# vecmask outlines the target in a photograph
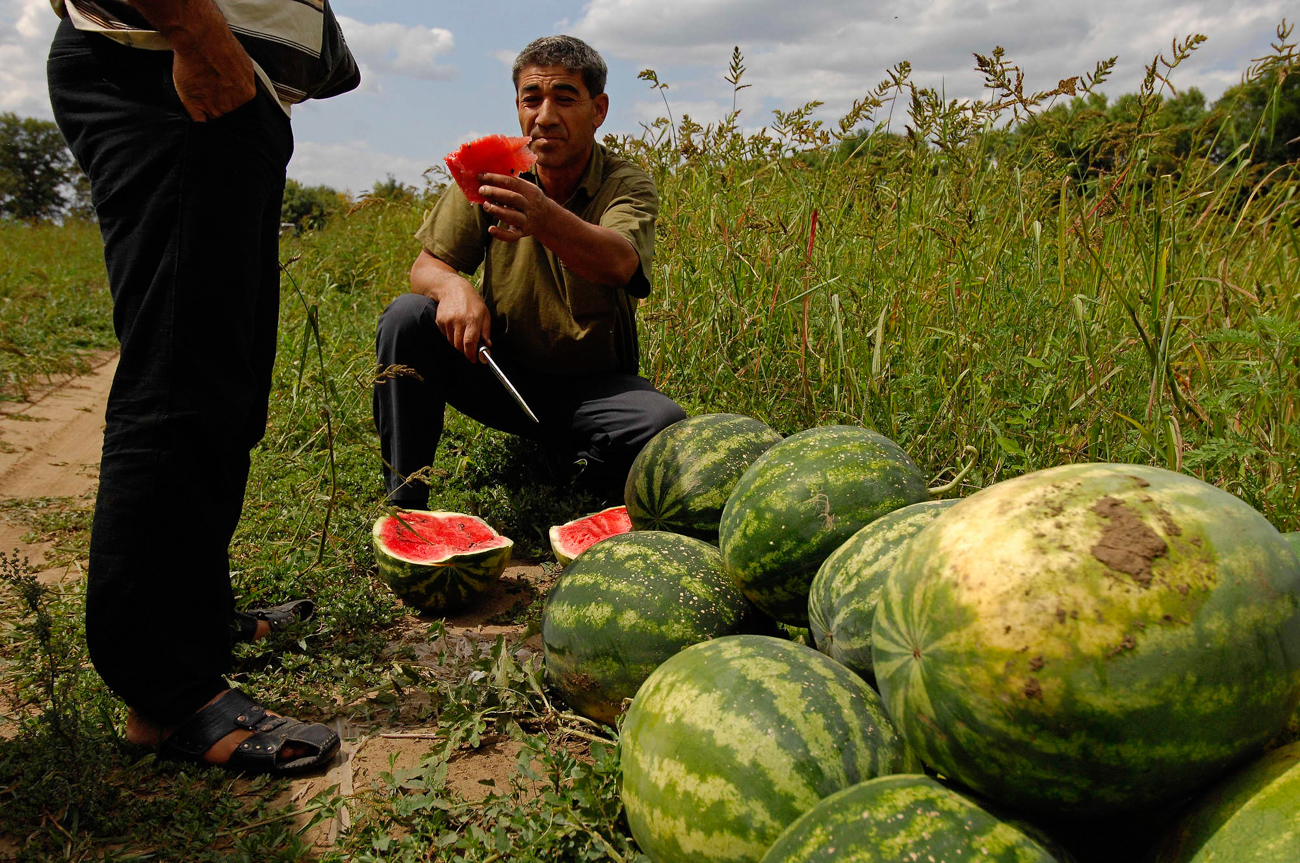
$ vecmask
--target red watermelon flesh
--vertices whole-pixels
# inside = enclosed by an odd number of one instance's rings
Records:
[[[564,524],[550,527],[549,536],[554,554],[561,565],[566,565],[588,548],[603,539],[631,531],[632,525],[626,506],[620,505],[594,513]]]
[[[527,137],[510,137],[496,133],[463,144],[456,150],[444,157],[450,173],[471,203],[482,204],[486,199],[477,192],[481,185],[479,174],[488,173],[517,176],[528,170],[538,159],[528,148],[531,139]]]
[[[400,512],[401,522],[396,518],[388,519],[381,529],[381,540],[387,553],[413,563],[434,563],[462,553],[500,547],[511,542],[478,519],[457,514],[441,514],[418,512]]]

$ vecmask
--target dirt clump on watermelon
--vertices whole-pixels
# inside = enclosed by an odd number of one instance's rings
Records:
[[[552,526],[548,531],[553,553],[560,564],[565,567],[588,548],[598,542],[609,537],[626,533],[632,530],[631,520],[626,506],[620,505],[586,515],[561,525]]]
[[[464,143],[459,148],[445,156],[444,160],[451,175],[471,203],[482,204],[487,200],[478,192],[481,185],[479,175],[486,173],[518,176],[532,167],[538,159],[529,149],[530,138],[493,134]]]

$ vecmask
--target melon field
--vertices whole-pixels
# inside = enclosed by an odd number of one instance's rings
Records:
[[[0,556],[0,860],[525,861],[812,860],[808,837],[846,819],[815,804],[846,799],[896,821],[889,831],[857,829],[852,842],[894,850],[852,859],[911,859],[920,835],[968,833],[990,859],[1113,863],[1175,860],[1217,824],[1217,810],[1181,823],[1191,800],[1254,755],[1295,743],[1300,646],[1278,604],[1300,595],[1300,562],[1276,534],[1300,530],[1300,143],[1300,66],[1285,27],[1276,49],[1214,106],[1174,88],[1180,65],[1197,63],[1195,37],[1154,60],[1143,88],[1116,100],[1100,96],[1108,63],[1037,93],[999,51],[970,73],[988,84],[984,102],[949,102],[896,66],[843,119],[817,120],[816,105],[704,126],[668,110],[640,134],[606,141],[654,175],[660,196],[653,292],[639,307],[641,372],[694,416],[729,413],[759,421],[784,438],[828,425],[885,437],[915,477],[888,511],[926,499],[925,484],[956,500],[916,536],[935,562],[971,536],[999,540],[978,508],[1033,472],[1090,462],[1136,465],[1123,488],[1104,476],[1043,518],[1046,532],[1101,518],[1132,541],[1160,534],[1137,564],[1116,564],[1145,591],[1179,560],[1251,561],[1233,613],[1209,598],[1212,578],[1169,581],[1170,598],[1145,624],[1114,630],[1091,666],[1063,639],[1042,654],[1000,644],[997,661],[1015,672],[1016,707],[934,742],[928,729],[975,707],[918,693],[910,648],[920,595],[942,577],[913,558],[879,592],[874,672],[860,676],[811,649],[804,606],[781,594],[783,622],[726,631],[660,673],[621,729],[581,715],[547,674],[542,626],[549,589],[562,577],[547,531],[603,505],[548,477],[540,451],[448,412],[448,427],[430,477],[432,509],[474,515],[515,544],[501,580],[448,615],[418,612],[395,598],[376,563],[371,527],[386,511],[370,403],[377,374],[372,347],[378,313],[406,287],[418,226],[441,186],[419,191],[390,183],[315,230],[284,237],[281,322],[268,434],[257,448],[231,562],[239,607],[312,596],[316,616],[237,650],[233,682],[274,711],[335,725],[345,744],[330,772],[291,781],[250,780],[162,761],[122,739],[125,712],[90,668],[81,627],[94,469],[51,456],[43,467],[87,478],[77,494],[14,493],[0,482]],[[0,226],[0,459],[21,455],[18,435],[41,423],[37,408],[113,360],[111,312],[96,227],[2,222]],[[1157,675],[1147,643],[1191,651],[1160,627],[1214,611],[1204,630],[1258,654],[1259,685],[1239,702],[1159,687],[1126,722],[1169,721],[1182,792],[1168,800],[1153,777],[1174,752],[1148,727],[1128,735],[1095,710],[1076,726],[1043,714],[1071,675],[1139,658]],[[1066,740],[1053,763],[1074,765],[1065,790],[987,771],[1032,770],[979,748],[1000,733],[1018,755],[1049,738]],[[1213,802],[1286,792],[1293,749],[1219,790]],[[659,795],[713,781],[734,762],[748,789],[741,799],[698,806]],[[1176,657],[1181,681],[1241,651]],[[1040,609],[1070,632],[1084,632],[1055,594]],[[722,559],[746,514],[722,514]],[[1089,822],[1033,806],[1058,794]],[[931,859],[967,860],[972,846],[933,845]],[[1194,498],[1232,513],[1233,524],[1195,513]],[[756,479],[736,486],[770,503],[780,495]],[[1269,850],[1297,860],[1293,826]],[[690,666],[754,655],[690,680]],[[805,565],[803,589],[842,538]],[[195,463],[184,485],[202,495],[206,467]],[[1077,741],[1094,731],[1108,746],[1102,756]],[[1076,581],[1052,588],[1084,608]],[[737,51],[726,74],[740,88],[743,59]],[[950,608],[986,601],[953,591]],[[953,640],[973,636],[952,611]],[[654,740],[619,739],[634,723]],[[583,610],[569,603],[566,620],[580,630]],[[781,744],[748,748],[743,733]],[[1006,787],[1035,789],[1029,806]],[[954,664],[953,679],[983,684]],[[637,787],[620,790],[629,764]],[[1197,738],[1197,715],[1215,730]]]

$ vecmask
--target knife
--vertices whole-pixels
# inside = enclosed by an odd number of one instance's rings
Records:
[[[480,358],[485,361],[495,375],[512,397],[531,420],[540,424],[538,419],[517,390],[508,379],[490,355],[488,348],[484,345],[480,345],[478,351]]]

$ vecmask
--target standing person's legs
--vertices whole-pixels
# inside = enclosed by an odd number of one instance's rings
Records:
[[[277,235],[284,171],[293,143],[286,116],[265,95],[210,123],[195,123],[186,115],[170,84],[170,54],[131,50],[94,35],[78,33],[64,22],[52,48],[48,74],[55,115],[76,157],[89,176],[103,238],[121,357],[109,402],[92,539],[87,601],[87,639],[96,668],[111,688],[141,716],[162,727],[184,720],[226,688],[223,675],[229,669],[231,604],[227,548],[241,509],[250,448],[263,432],[278,309]]]

